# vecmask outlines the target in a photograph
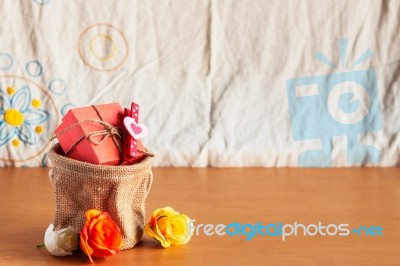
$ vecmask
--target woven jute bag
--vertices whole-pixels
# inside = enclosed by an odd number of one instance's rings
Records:
[[[49,177],[54,189],[56,198],[56,208],[55,217],[53,223],[56,230],[70,226],[80,231],[84,224],[85,218],[85,212],[89,209],[96,209],[108,212],[121,230],[124,244],[123,249],[128,249],[134,247],[136,243],[140,240],[143,234],[145,206],[145,200],[151,187],[153,175],[152,176],[151,165],[152,157],[148,156],[139,163],[131,165],[116,166],[98,165],[83,162],[71,159],[65,156],[59,144],[55,144],[50,151],[48,156],[52,163],[52,168],[49,172]]]

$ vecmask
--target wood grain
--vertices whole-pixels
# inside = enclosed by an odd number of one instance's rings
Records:
[[[155,168],[153,186],[146,205],[148,218],[152,210],[168,205],[196,220],[195,225],[200,223],[225,224],[236,222],[253,224],[260,221],[264,224],[281,222],[293,224],[295,222],[306,224],[322,222],[324,225],[346,223],[353,227],[378,225],[384,228],[382,236],[357,236],[353,234],[347,237],[333,236],[329,237],[317,236],[292,236],[283,241],[280,237],[256,236],[251,241],[246,241],[244,236],[207,236],[203,234],[194,237],[187,245],[163,249],[154,240],[147,237],[135,248],[105,259],[96,259],[96,265],[154,265],[284,265],[400,265],[400,168],[345,168],[341,169],[237,168],[216,169],[212,168]],[[47,176],[48,168],[28,169],[2,168],[0,172],[0,194],[1,210],[0,243],[0,265],[83,265],[79,254],[62,258],[55,258],[42,249],[36,249],[36,244],[43,242],[44,231],[52,220],[55,208],[55,201],[52,188]]]

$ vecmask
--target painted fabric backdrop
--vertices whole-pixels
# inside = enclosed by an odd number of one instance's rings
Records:
[[[242,1],[220,0],[141,1],[125,0],[70,1],[64,0],[0,0],[0,166],[39,166],[47,164],[47,152],[51,145],[50,138],[63,115],[71,108],[118,101],[127,108],[132,100],[141,105],[140,120],[150,128],[150,135],[142,141],[156,154],[155,166],[316,166],[321,167],[359,165],[394,166],[400,163],[400,1],[354,1],[342,0],[318,1],[246,0]]]

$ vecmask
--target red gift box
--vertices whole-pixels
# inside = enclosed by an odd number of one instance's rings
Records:
[[[55,134],[65,154],[70,158],[95,164],[108,165],[116,165],[121,163],[122,159],[122,133],[118,130],[123,127],[124,112],[119,103],[113,103],[73,109],[66,114],[62,120],[62,124],[56,129]]]

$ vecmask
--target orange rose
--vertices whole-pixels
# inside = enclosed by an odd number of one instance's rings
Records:
[[[92,257],[98,257],[109,256],[117,254],[120,250],[123,244],[121,232],[119,228],[115,223],[107,212],[102,212],[98,210],[92,209],[85,212],[86,220],[84,226],[80,232],[80,247],[84,253],[88,256],[91,263],[93,263]]]

